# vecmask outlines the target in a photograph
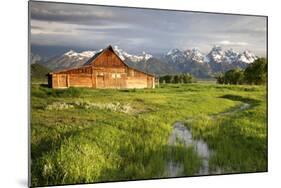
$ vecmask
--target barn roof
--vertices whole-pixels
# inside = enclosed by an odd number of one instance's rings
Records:
[[[126,66],[137,71],[144,73],[151,76],[156,76],[152,74],[141,70],[139,70],[129,65],[122,60],[114,50],[110,44],[108,47],[97,53],[92,57],[84,64],[80,67],[78,67],[62,70],[54,72],[49,73],[49,74],[63,72],[65,71],[79,68],[84,67],[90,66],[94,60],[104,52],[104,51],[109,50],[113,52]]]
[[[110,44],[108,47],[97,53],[84,64],[83,66],[87,66],[91,64],[95,59],[105,51],[108,50],[112,51],[124,64],[130,68],[135,70],[149,75],[154,76],[153,74],[146,72],[145,72],[141,70],[136,69],[136,68],[129,65],[121,59],[118,55],[114,50]]]
[[[94,60],[104,51],[102,51],[97,53],[87,61],[83,66],[86,66],[91,64],[93,60]]]
[[[108,50],[112,51],[114,53],[119,57],[115,52],[110,44],[108,47],[97,53],[86,62],[83,66],[85,66],[89,65],[100,55],[105,51]]]

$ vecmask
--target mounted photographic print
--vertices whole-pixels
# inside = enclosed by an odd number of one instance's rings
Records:
[[[34,1],[29,1],[29,25],[30,117],[29,138],[30,142],[29,177],[31,187],[155,179],[243,173],[267,172],[268,157],[267,140],[267,16],[155,9]]]

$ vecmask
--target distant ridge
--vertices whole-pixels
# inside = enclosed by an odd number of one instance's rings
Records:
[[[232,49],[223,50],[220,46],[214,46],[209,53],[205,54],[196,48],[183,50],[176,49],[172,49],[160,57],[157,58],[150,54],[151,53],[144,52],[138,55],[134,54],[130,54],[116,45],[112,48],[121,59],[131,66],[141,70],[159,75],[182,73],[189,73],[196,77],[203,78],[209,77],[213,74],[219,72],[224,72],[230,69],[237,68],[243,69],[253,62],[257,57],[256,55],[248,50],[246,50],[240,53],[235,51]],[[59,56],[49,59],[44,65],[51,70],[58,70],[72,68],[81,66],[87,62],[93,56],[102,50],[97,50],[77,52],[73,50],[71,50]]]

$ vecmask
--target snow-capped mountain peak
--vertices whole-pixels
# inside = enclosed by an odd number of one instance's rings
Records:
[[[221,62],[225,61],[225,53],[220,46],[214,46],[207,56],[208,56],[208,58],[209,60],[217,63],[221,63]]]
[[[74,57],[79,58],[90,58],[98,52],[100,51],[87,51],[77,52],[73,50],[71,50],[63,54],[63,56],[71,57],[72,58],[76,58]]]
[[[220,47],[218,46],[214,46],[208,55],[207,55],[210,60],[216,63],[222,63],[222,62],[231,64],[234,63],[250,63],[254,62],[257,58],[258,57],[251,52],[247,50],[243,51],[245,52],[239,53],[237,52],[232,49],[229,49],[225,51]]]
[[[145,60],[147,61],[149,59],[153,57],[151,54],[146,54],[148,53],[144,52],[141,54],[143,55]]]
[[[249,50],[245,50],[245,51],[240,54],[239,53],[238,60],[244,62],[248,64],[251,63],[257,59],[257,56],[256,56],[251,52]]]
[[[236,61],[239,55],[240,54],[232,49],[228,49],[230,50],[226,50],[225,53],[225,57],[227,60],[227,61],[231,63]]]
[[[209,69],[214,72],[223,72],[235,68],[244,68],[248,66],[246,65],[253,62],[258,58],[254,54],[247,50],[243,52],[237,52],[232,49],[224,49],[221,47],[216,45],[211,49],[209,53],[205,54],[198,49],[197,48],[189,49],[182,51],[178,49],[171,49],[163,56],[163,60],[172,65],[177,67],[181,71],[205,70]]]
[[[165,58],[167,58],[170,62],[177,63],[184,63],[186,60],[186,54],[182,51],[176,48],[174,49],[172,49],[169,51],[168,52],[165,56]]]
[[[121,50],[118,46],[114,46],[113,49],[119,57],[123,60],[129,60],[129,61],[137,63],[138,62],[146,61],[151,58],[154,57],[150,54],[145,53],[147,52],[143,52],[142,55],[133,55],[128,53],[122,49]]]
[[[55,57],[46,62],[46,66],[51,69],[54,70],[59,70],[77,67],[84,65],[87,60],[88,60],[97,53],[101,51],[102,50],[92,51],[87,51],[77,52],[73,50],[69,50],[60,56]]]
[[[184,51],[182,51],[176,48],[177,49],[172,49],[166,53],[165,57],[168,58],[170,62],[171,61],[175,63],[183,63],[187,61],[191,61],[200,63],[204,63],[205,56],[200,50],[196,48],[190,49],[188,49]]]
[[[78,54],[73,50],[70,50],[68,51],[62,55],[66,56],[74,56]]]
[[[205,56],[199,49],[195,48],[191,49],[191,50],[189,49],[184,52],[188,60],[189,58],[192,62],[193,61],[200,63],[204,63]]]

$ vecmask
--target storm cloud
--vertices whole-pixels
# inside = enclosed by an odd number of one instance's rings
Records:
[[[238,51],[248,49],[259,55],[266,55],[266,17],[203,13],[165,10],[159,10],[132,8],[69,4],[59,3],[30,2],[31,36],[31,45],[52,46],[67,46],[70,48],[98,49],[103,48],[110,44],[119,46],[126,51],[133,53],[144,51],[155,53],[165,52],[173,48],[185,49],[192,48],[198,48],[207,53],[214,45],[220,45],[227,48],[232,48]]]

